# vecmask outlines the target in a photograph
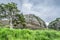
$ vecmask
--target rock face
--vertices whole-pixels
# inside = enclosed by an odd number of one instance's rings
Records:
[[[34,29],[46,28],[45,22],[40,18],[32,14],[27,14],[26,16],[25,14],[26,26],[27,28]]]
[[[0,23],[4,25],[9,25],[9,21],[7,20],[0,20]]]
[[[49,28],[57,30],[60,30],[60,18],[56,18],[56,20],[52,21],[48,26]]]

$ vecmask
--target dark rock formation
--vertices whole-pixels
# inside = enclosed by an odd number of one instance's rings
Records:
[[[48,28],[55,29],[56,30],[60,30],[60,18],[56,18],[56,20],[55,20],[50,23],[49,22]]]

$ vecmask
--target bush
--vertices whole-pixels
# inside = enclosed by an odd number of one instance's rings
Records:
[[[23,29],[14,29],[4,28],[0,28],[0,40],[60,40],[60,31],[50,30],[35,30]]]

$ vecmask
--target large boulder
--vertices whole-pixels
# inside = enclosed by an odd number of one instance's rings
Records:
[[[35,29],[46,28],[46,25],[44,21],[40,18],[39,17],[34,15],[35,14],[27,14],[25,15],[24,15],[26,22],[26,27],[31,29]]]
[[[55,18],[57,19],[49,23],[48,28],[58,30],[60,30],[60,18]]]

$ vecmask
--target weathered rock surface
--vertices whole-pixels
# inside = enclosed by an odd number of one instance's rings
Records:
[[[26,27],[31,29],[35,29],[46,28],[46,25],[44,21],[40,18],[36,16],[35,18],[35,15],[31,14],[27,14],[25,15],[26,23]]]
[[[50,23],[49,23],[48,27],[52,29],[60,30],[60,18],[56,18],[56,20],[55,20]]]

